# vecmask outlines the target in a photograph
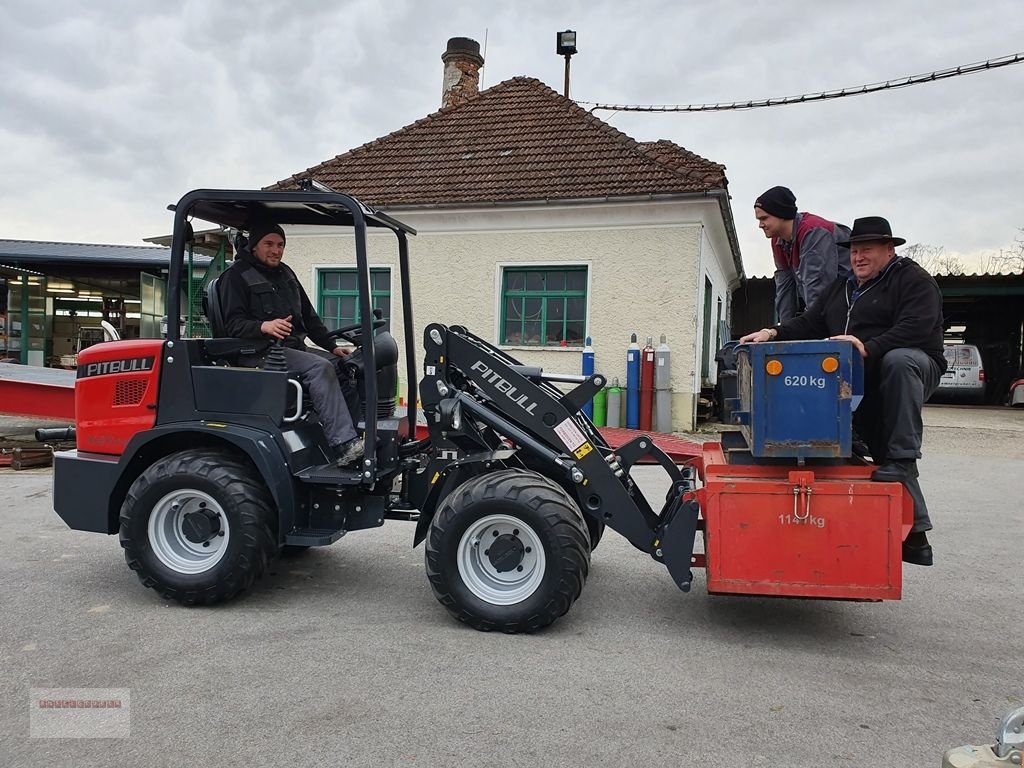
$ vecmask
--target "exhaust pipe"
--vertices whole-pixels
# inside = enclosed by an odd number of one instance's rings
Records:
[[[35,441],[42,442],[71,441],[76,439],[76,429],[73,425],[65,428],[43,428],[35,430]]]

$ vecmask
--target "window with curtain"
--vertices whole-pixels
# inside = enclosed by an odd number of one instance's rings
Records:
[[[358,280],[356,268],[333,268],[318,270],[318,305],[317,310],[328,329],[333,329],[360,322]],[[389,323],[383,327],[390,328],[391,293],[390,288],[390,268],[375,268],[370,270],[371,302],[373,308],[381,308],[384,318]]]
[[[501,304],[500,343],[508,345],[549,346],[582,346],[586,335],[587,267],[508,267],[503,270]]]

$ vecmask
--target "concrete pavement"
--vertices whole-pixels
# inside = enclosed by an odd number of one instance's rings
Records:
[[[189,609],[165,602],[128,572],[116,538],[68,531],[50,508],[50,472],[2,473],[0,577],[1,766],[283,766],[938,766],[945,748],[990,740],[1001,715],[1024,699],[1020,630],[1024,478],[1024,411],[1006,411],[1006,420],[981,428],[962,421],[931,426],[920,471],[935,523],[936,567],[906,567],[903,601],[879,604],[708,597],[700,571],[692,594],[679,593],[664,570],[610,531],[594,555],[592,572],[579,603],[551,628],[535,636],[485,635],[456,624],[433,598],[424,575],[423,552],[410,549],[413,525],[400,523],[350,535],[332,547],[278,562],[250,594],[227,606]],[[60,740],[28,739],[30,687],[131,688],[130,739]],[[639,480],[653,499],[664,495],[659,469],[642,468]]]

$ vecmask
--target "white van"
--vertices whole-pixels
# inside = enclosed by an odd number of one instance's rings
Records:
[[[933,398],[966,401],[977,403],[983,402],[985,393],[985,375],[980,352],[976,346],[965,344],[945,344],[944,353],[947,363],[947,370],[941,378],[939,386]]]

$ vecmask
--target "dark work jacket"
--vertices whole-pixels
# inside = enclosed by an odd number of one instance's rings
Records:
[[[242,250],[236,259],[218,280],[218,286],[226,332],[230,337],[245,339],[270,339],[259,330],[264,321],[291,316],[292,334],[282,343],[288,347],[299,350],[307,350],[304,341],[307,336],[315,343],[327,351],[332,351],[336,343],[327,337],[329,332],[316,312],[293,271],[283,263],[278,267],[271,269],[260,263],[247,250]]]
[[[775,263],[776,311],[779,321],[786,321],[797,315],[801,304],[809,307],[825,291],[837,277],[847,277],[850,273],[849,247],[840,247],[836,244],[850,235],[850,229],[810,213],[798,212],[793,222],[793,234],[791,242],[776,238],[772,241],[773,258]]]
[[[947,364],[943,351],[942,295],[935,279],[918,264],[909,258],[896,258],[889,262],[878,276],[859,287],[854,277],[837,279],[805,313],[777,326],[779,340],[818,339],[847,334],[855,336],[863,342],[868,354],[865,363],[867,370],[877,369],[877,364],[886,353],[895,348],[916,348],[922,350],[938,363],[941,372],[945,372]]]

